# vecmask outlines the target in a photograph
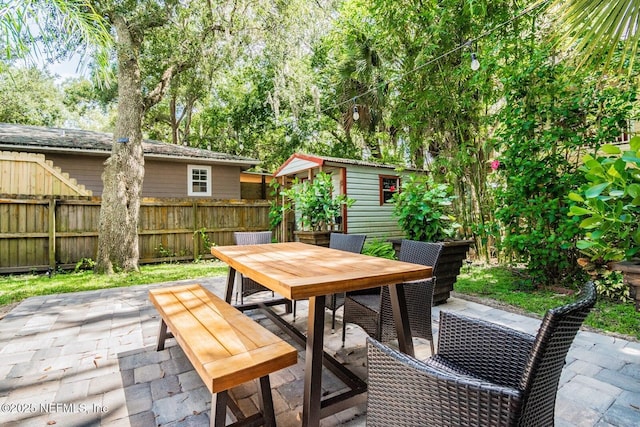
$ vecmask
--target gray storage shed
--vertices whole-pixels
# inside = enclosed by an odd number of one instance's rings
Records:
[[[399,227],[396,218],[392,215],[393,207],[391,200],[392,195],[399,190],[403,176],[413,173],[424,173],[423,170],[413,169],[358,160],[319,156],[311,154],[295,153],[280,166],[273,175],[282,183],[295,177],[302,179],[313,179],[314,175],[321,171],[332,175],[335,190],[340,194],[345,194],[356,201],[349,209],[345,208],[343,214],[343,232],[348,233],[364,234],[371,238],[384,238],[403,237],[403,233]]]

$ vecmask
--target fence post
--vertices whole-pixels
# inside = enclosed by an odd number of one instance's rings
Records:
[[[56,266],[56,206],[56,199],[52,198],[49,201],[49,228],[48,232],[49,236],[49,265],[52,270],[55,270]]]
[[[193,204],[192,214],[193,226],[193,241],[194,239],[193,248],[193,253],[194,261],[198,260],[200,249],[200,235],[196,232],[199,230],[197,222],[198,201],[194,199]]]

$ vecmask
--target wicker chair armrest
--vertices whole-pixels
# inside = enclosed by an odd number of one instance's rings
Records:
[[[500,325],[477,319],[441,310],[437,355],[440,362],[445,361],[448,366],[457,366],[463,371],[467,371],[478,377],[493,383],[515,388],[519,387],[525,368],[529,360],[535,337],[531,335]]]
[[[464,425],[476,425],[507,426],[514,425],[520,411],[523,393],[516,389],[497,385],[469,376],[459,376],[437,369],[389,347],[368,337],[368,391],[367,426]]]

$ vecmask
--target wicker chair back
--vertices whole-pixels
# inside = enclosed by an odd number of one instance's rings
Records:
[[[234,238],[236,245],[244,245],[263,244],[267,244],[272,242],[272,231],[261,231],[259,232],[234,232]]]
[[[239,245],[267,244],[272,242],[272,231],[262,231],[258,232],[234,232],[234,239],[236,244]],[[243,297],[259,292],[267,291],[271,292],[269,289],[249,278],[240,275],[241,277],[240,302],[244,303]],[[238,294],[236,294],[236,302],[238,298]]]
[[[432,266],[435,272],[440,254],[442,250],[442,244],[438,243],[424,242],[404,239],[402,240],[398,259],[401,261],[424,265],[428,266]]]
[[[583,321],[596,301],[595,285],[589,281],[583,289],[583,295],[579,301],[547,311],[536,336],[517,331],[505,326],[451,312],[441,311],[438,353],[424,361],[419,361],[368,337],[368,393],[367,426],[463,425],[522,426],[554,426],[554,411],[558,384],[568,351]]]
[[[382,342],[388,342],[397,338],[390,297],[388,287],[384,287],[374,295],[360,292],[347,293],[343,318],[345,323],[349,322],[357,324],[365,330],[369,335]],[[407,306],[408,315],[412,336],[424,338],[430,341],[433,354],[433,338],[431,312],[436,276],[429,279],[403,284]],[[434,243],[415,241],[404,239],[401,244],[399,259],[401,261],[430,266],[436,270],[443,245],[439,243]],[[346,337],[346,329],[343,324],[343,344]]]
[[[544,317],[534,343],[531,356],[523,374],[520,387],[525,390],[523,411],[519,425],[553,425],[555,402],[559,380],[568,351],[581,325],[596,301],[596,289],[592,283],[584,288],[584,297],[580,300],[568,305],[549,310]]]
[[[354,253],[361,253],[366,237],[366,235],[354,234],[331,233],[329,247],[335,249],[341,250]]]

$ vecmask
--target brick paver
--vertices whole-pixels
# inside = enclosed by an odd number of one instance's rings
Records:
[[[19,305],[0,322],[0,426],[141,426],[208,426],[211,396],[180,348],[170,340],[165,351],[155,352],[155,343],[159,319],[146,294],[151,287],[176,285],[171,283],[29,298]],[[580,332],[569,353],[557,397],[556,426],[640,426],[640,343],[590,332]],[[302,401],[304,353],[300,353],[299,364],[270,375],[278,426],[299,426]],[[452,297],[447,304],[434,307],[433,314],[436,327],[439,310],[451,310],[503,324],[531,333],[537,331],[539,320]],[[358,326],[347,325],[347,348],[342,348],[340,327],[334,335],[326,328],[326,348],[362,376],[366,375],[365,334]],[[323,419],[322,426],[365,426],[366,416],[363,405]],[[258,403],[255,384],[246,384],[231,391],[241,410],[254,411]],[[179,282],[186,283],[201,283],[220,296],[224,293],[225,277]],[[341,383],[327,372],[322,382],[327,393],[339,390]],[[298,302],[296,325],[305,329],[306,302]],[[429,356],[429,342],[417,339],[416,356],[421,359]],[[275,332],[280,333],[263,315],[256,314],[256,319]]]

